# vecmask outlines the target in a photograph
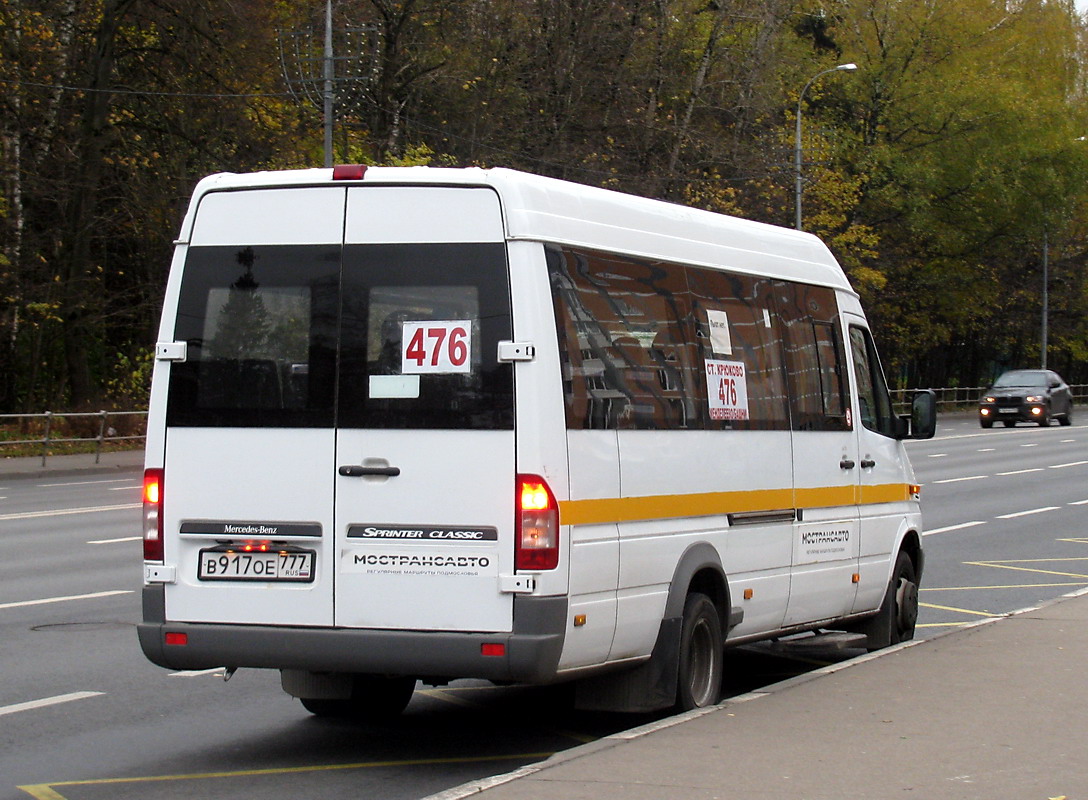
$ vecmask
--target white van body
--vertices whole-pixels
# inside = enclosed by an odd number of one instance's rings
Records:
[[[871,648],[912,635],[923,562],[918,491],[901,439],[932,435],[932,406],[921,396],[913,424],[894,416],[858,298],[828,249],[813,235],[505,169],[360,168],[213,175],[198,184],[176,244],[158,340],[148,428],[143,650],[153,662],[174,669],[257,667],[281,669],[284,687],[314,710],[362,700],[359,678],[438,682],[467,677],[539,683],[578,679],[582,705],[603,708],[689,707],[714,701],[722,646],[813,630],[861,630]],[[518,511],[523,483],[542,507]]]

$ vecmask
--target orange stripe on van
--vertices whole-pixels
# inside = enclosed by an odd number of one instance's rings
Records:
[[[811,488],[794,490],[785,489],[667,495],[559,501],[560,523],[566,525],[602,524],[780,510],[830,507],[905,501],[911,498],[909,484],[887,484],[862,487],[852,486]]]

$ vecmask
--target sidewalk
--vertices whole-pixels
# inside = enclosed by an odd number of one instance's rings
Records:
[[[49,456],[43,468],[41,456],[17,457],[0,457],[0,479],[15,478],[29,478],[49,476],[61,476],[78,474],[130,472],[143,472],[144,451],[140,449],[101,453],[97,465],[94,453]]]
[[[427,800],[687,800],[839,800],[908,797],[920,800],[1086,800],[1088,787],[1088,589],[1054,602],[819,670],[706,709],[619,734],[559,754],[540,764],[434,795]]]

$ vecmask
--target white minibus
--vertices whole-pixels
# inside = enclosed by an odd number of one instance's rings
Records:
[[[279,669],[283,688],[313,714],[375,716],[403,711],[419,681],[436,686],[461,677],[540,684],[572,680],[580,707],[612,710],[691,709],[719,700],[724,647],[805,633],[842,637],[873,650],[913,636],[923,564],[919,494],[902,440],[934,435],[933,393],[916,393],[910,414],[896,416],[858,297],[828,249],[813,235],[507,169],[346,167],[212,176],[199,182],[176,243],[156,349],[146,450],[142,650],[153,663],[172,669]]]

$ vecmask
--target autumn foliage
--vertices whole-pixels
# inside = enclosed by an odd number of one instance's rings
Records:
[[[979,385],[1003,368],[1039,364],[1044,250],[1049,274],[1049,364],[1072,382],[1088,382],[1088,114],[1085,103],[1086,25],[1068,0],[356,0],[334,3],[337,54],[335,162],[507,166],[785,225],[794,224],[794,129],[800,90],[814,74],[853,61],[858,71],[828,73],[813,84],[802,101],[804,226],[829,242],[871,312],[890,382],[897,386]],[[0,412],[144,403],[150,353],[174,237],[194,182],[207,173],[322,165],[323,121],[312,83],[325,11],[323,2],[152,0],[6,0],[0,7]]]

